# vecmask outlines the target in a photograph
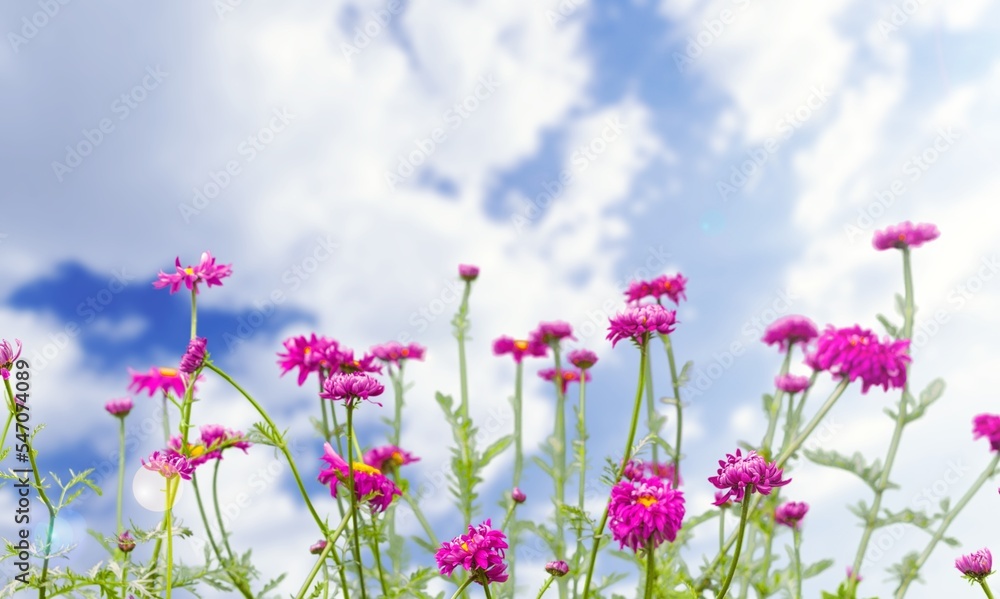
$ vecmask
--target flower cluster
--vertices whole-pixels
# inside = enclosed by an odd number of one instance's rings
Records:
[[[519,340],[506,336],[501,336],[494,341],[493,346],[493,353],[498,356],[507,354],[511,354],[516,363],[521,363],[524,357],[545,357],[548,352],[548,346],[535,339],[525,340]]]
[[[884,230],[876,232],[872,241],[873,247],[879,251],[893,248],[900,249],[911,247],[915,248],[939,237],[940,233],[935,225],[927,223],[914,224],[908,221],[890,226]]]
[[[382,373],[382,367],[377,363],[379,359],[396,362],[404,358],[422,359],[424,350],[421,346],[414,344],[405,347],[397,344],[398,348],[389,343],[379,347],[384,350],[381,357],[373,353],[363,355],[360,359],[355,358],[353,350],[340,345],[336,340],[311,333],[309,337],[299,336],[288,338],[282,343],[286,351],[277,353],[282,376],[293,369],[298,368],[297,384],[301,386],[310,374],[315,372],[323,376],[336,372],[347,374],[357,372]],[[390,354],[397,356],[393,360]]]
[[[251,445],[244,433],[226,428],[220,425],[204,425],[200,429],[200,442],[189,443],[185,446],[180,436],[172,436],[168,444],[168,451],[175,453],[184,457],[190,462],[192,466],[196,467],[212,459],[222,459],[222,451],[231,448],[237,448],[245,452]]]
[[[374,448],[365,453],[363,457],[364,463],[381,471],[393,471],[401,466],[409,464],[420,460],[420,458],[413,456],[410,452],[403,450],[396,446],[389,445]]]
[[[801,502],[786,502],[776,508],[774,516],[775,523],[779,525],[783,525],[794,529],[798,529],[800,521],[804,518],[809,508],[808,504]]]
[[[720,460],[717,475],[708,479],[713,485],[722,490],[727,491],[725,495],[716,498],[715,505],[721,505],[732,497],[735,502],[742,502],[746,493],[758,492],[763,495],[769,495],[772,488],[788,484],[792,479],[782,479],[783,471],[765,460],[754,451],[749,451],[746,456],[742,455],[741,450],[737,449],[735,455],[727,453],[727,461]]]
[[[492,528],[490,518],[477,526],[468,525],[468,533],[459,536],[450,541],[445,541],[434,555],[441,575],[450,576],[456,567],[462,566],[481,585],[505,582],[508,578],[504,561],[505,551],[508,547],[507,540],[503,532]]]
[[[667,309],[658,304],[643,304],[630,307],[610,319],[609,333],[607,339],[612,341],[612,346],[624,339],[630,339],[640,346],[645,344],[651,334],[656,333],[663,335],[672,333],[676,325],[676,315],[675,311]]]
[[[552,322],[541,322],[538,326],[535,331],[531,332],[529,336],[530,342],[550,347],[557,347],[560,342],[565,339],[572,340],[576,339],[572,333],[572,327],[569,323],[562,321],[554,321]]]
[[[970,554],[959,557],[955,563],[956,568],[966,577],[975,581],[980,582],[993,573],[992,568],[992,555],[988,548],[984,548]]]
[[[398,342],[391,341],[381,345],[373,346],[370,350],[370,354],[376,358],[384,362],[392,364],[398,368],[403,361],[410,360],[423,360],[426,348],[416,343],[411,343],[407,345],[403,345]]]
[[[682,299],[686,300],[685,291],[687,280],[681,273],[674,276],[662,275],[648,281],[633,281],[625,292],[626,300],[630,302],[637,302],[646,297],[651,297],[660,302],[663,296],[667,296],[676,305]]]
[[[178,292],[182,284],[188,289],[198,294],[198,283],[203,282],[210,286],[222,286],[222,279],[232,275],[232,265],[217,265],[214,257],[207,251],[202,254],[200,263],[194,266],[182,267],[178,256],[175,261],[176,272],[170,274],[160,271],[157,280],[152,284],[156,288],[164,288],[169,286],[171,294]]]
[[[633,480],[639,480],[648,476],[660,478],[672,486],[672,482],[675,474],[675,467],[673,463],[642,462],[641,460],[630,460],[623,470],[623,476],[628,479]],[[682,479],[678,478],[678,484],[683,483]]]
[[[370,399],[383,394],[384,386],[369,375],[363,372],[356,372],[351,374],[335,373],[324,381],[320,397],[333,400],[344,401],[347,406],[354,406],[358,401],[366,400],[381,406],[382,404]]]
[[[807,363],[816,370],[828,371],[838,378],[846,378],[852,382],[860,378],[863,384],[862,393],[866,393],[871,386],[880,386],[887,391],[889,387],[900,388],[906,383],[906,366],[911,360],[907,354],[910,340],[881,340],[871,331],[857,326],[837,329],[829,325],[819,337],[815,350],[807,356]]]
[[[589,372],[585,370],[565,369],[558,371],[553,368],[540,370],[538,374],[543,380],[559,383],[563,394],[567,392],[569,383],[583,380],[587,382],[591,381],[591,376]]]
[[[9,369],[13,366],[13,364],[20,356],[22,349],[22,344],[19,339],[15,339],[16,349],[13,348],[9,341],[5,339],[0,344],[0,375],[5,380],[9,379],[10,373]]]
[[[157,472],[166,479],[170,479],[179,476],[186,480],[190,480],[195,468],[184,456],[172,451],[155,451],[148,457],[149,461],[141,460],[143,467],[148,470]]]
[[[1000,415],[988,414],[983,413],[976,416],[973,422],[973,439],[985,438],[989,440],[992,451],[1000,451]]]
[[[362,462],[354,462],[353,466],[355,499],[359,502],[367,502],[373,511],[384,512],[392,502],[394,497],[402,495],[400,489],[378,469]],[[329,443],[324,443],[324,455],[320,458],[328,463],[329,467],[321,470],[318,477],[319,482],[325,485],[329,484],[332,496],[337,498],[337,481],[348,487],[348,479],[351,468],[346,461],[335,452]]]
[[[609,512],[609,525],[615,540],[619,541],[621,549],[627,546],[637,553],[641,549],[654,549],[665,541],[673,542],[681,526],[685,511],[683,493],[670,487],[669,483],[657,477],[624,479],[612,488]]]
[[[777,345],[781,351],[786,351],[796,343],[805,344],[818,336],[817,328],[811,320],[803,316],[791,315],[776,319],[765,331],[762,341],[768,345]]]

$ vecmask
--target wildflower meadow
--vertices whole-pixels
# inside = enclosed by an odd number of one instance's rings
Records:
[[[16,570],[0,591],[4,597],[166,598],[188,596],[335,598],[688,598],[804,597],[803,582],[832,570],[840,582],[822,590],[822,599],[867,599],[865,579],[891,576],[895,599],[921,596],[923,567],[930,562],[954,562],[953,576],[969,580],[967,595],[993,597],[990,547],[964,553],[948,531],[975,494],[998,494],[995,477],[1000,463],[1000,413],[968,413],[969,429],[948,435],[982,448],[981,475],[928,510],[897,506],[891,492],[901,441],[913,422],[933,415],[946,388],[930,364],[915,364],[910,353],[918,302],[913,289],[924,252],[933,252],[940,231],[934,224],[904,222],[874,232],[870,258],[882,276],[898,281],[894,315],[866,315],[880,330],[850,321],[819,325],[806,314],[787,314],[769,323],[759,341],[773,353],[773,389],[761,389],[764,428],[751,439],[731,438],[726,455],[696,455],[686,450],[685,410],[689,408],[693,367],[675,333],[688,325],[676,313],[697,281],[677,271],[630,282],[615,313],[604,323],[605,343],[633,369],[634,377],[616,382],[617,397],[588,394],[588,384],[604,376],[596,345],[578,342],[573,326],[556,314],[533,329],[485,340],[474,337],[476,284],[491,273],[472,264],[459,264],[455,276],[462,292],[450,324],[457,349],[458,393],[421,396],[410,392],[428,351],[419,343],[373,340],[366,351],[349,347],[331,331],[304,330],[274,348],[273,361],[253,366],[314,394],[313,437],[293,452],[288,423],[272,416],[281,401],[244,386],[211,358],[223,340],[199,335],[199,299],[242,272],[239,263],[224,263],[206,251],[195,264],[177,256],[173,266],[146,276],[152,286],[190,306],[189,343],[176,349],[176,362],[123,373],[121,396],[105,398],[106,423],[94,435],[115,436],[118,444],[115,484],[98,486],[91,468],[52,471],[37,445],[47,434],[35,403],[30,348],[17,339],[3,339],[0,354],[7,413],[2,437],[3,495],[14,498],[16,533],[5,539],[4,562]],[[251,452],[268,452],[283,464],[298,491],[295,526],[314,533],[312,546],[282,546],[287,560],[311,564],[303,578],[264,578],[252,547],[241,546],[219,500],[219,471]],[[450,516],[431,524],[412,465],[421,460],[421,448],[404,446],[402,428],[413,411],[436,411],[451,430],[446,478]],[[852,387],[871,400],[856,409],[885,413],[894,426],[881,455],[847,455],[808,443],[842,396]],[[508,371],[512,423],[486,443],[472,414],[479,366],[467,359],[471,343],[487,343]],[[115,515],[115,527],[88,531],[104,548],[104,557],[82,568],[65,565],[75,547],[59,543],[54,523],[86,490]],[[799,474],[812,469],[843,470],[864,482],[869,498],[836,514],[817,515],[801,497]],[[923,547],[889,567],[870,567],[865,559],[879,531],[898,524],[921,530]],[[817,517],[842,522],[843,542],[857,546],[852,563],[804,560],[802,548],[831,542],[810,534],[810,522]],[[248,430],[204,417],[213,395],[201,390],[210,379],[230,387],[257,416]],[[142,454],[125,439],[130,416],[138,401],[157,402],[163,416],[158,450]],[[123,508],[127,476],[139,470],[153,479],[160,520],[142,527]],[[548,386],[554,416],[540,423],[524,406],[525,377],[537,374]],[[629,425],[618,431],[593,418],[594,403],[617,402]],[[527,443],[524,428],[528,420],[549,430],[540,446]],[[692,463],[718,462],[713,477],[692,476]],[[358,414],[378,413],[380,429],[356,427]],[[595,450],[596,439],[612,439],[621,450],[609,456]],[[198,508],[195,522],[176,516],[181,501]],[[530,504],[549,506],[542,520],[524,515]],[[544,480],[547,493],[525,492],[527,479]],[[415,534],[403,533],[402,514],[416,519]],[[193,536],[207,540],[200,554],[183,541]],[[694,538],[710,538],[709,552],[693,550]],[[714,503],[692,500],[702,492],[714,493]]]

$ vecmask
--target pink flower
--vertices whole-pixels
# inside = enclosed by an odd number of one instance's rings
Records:
[[[463,264],[459,264],[458,269],[460,278],[468,282],[474,281],[478,276],[480,271],[479,266]]]
[[[552,561],[545,564],[545,571],[554,577],[561,577],[566,575],[569,571],[569,565],[564,561],[560,560],[558,561]]]
[[[852,382],[860,378],[863,384],[862,393],[866,393],[871,386],[881,386],[886,392],[890,387],[901,388],[906,382],[906,365],[911,361],[907,353],[910,340],[891,340],[887,337],[883,342],[872,332],[857,325],[849,328],[836,329],[829,324],[817,341],[817,346],[808,359],[813,367],[828,371],[837,378],[846,378]]]
[[[309,547],[309,552],[314,555],[320,555],[327,546],[327,541],[322,539]]]
[[[988,414],[983,413],[974,418],[973,436],[974,440],[978,439],[982,437],[986,438],[990,441],[992,451],[1000,451],[1000,415]]]
[[[856,580],[859,582],[863,581],[863,577],[859,574],[855,574],[851,566],[847,566],[846,571],[848,580]]]
[[[13,363],[17,361],[20,356],[22,349],[22,344],[18,339],[14,339],[17,346],[16,351],[5,338],[0,345],[0,375],[5,380],[9,379],[10,374],[9,369],[13,367]]]
[[[231,265],[216,265],[214,257],[207,251],[202,254],[200,263],[195,266],[182,267],[178,256],[175,261],[176,272],[168,274],[160,271],[157,281],[152,282],[155,288],[164,288],[169,286],[171,295],[180,289],[181,285],[185,285],[188,289],[198,293],[198,283],[205,282],[209,287],[222,285],[222,279],[232,275]]]
[[[378,512],[384,512],[390,505],[394,497],[403,495],[398,487],[389,479],[382,474],[380,470],[362,462],[354,462],[353,466],[354,474],[354,488],[356,500],[360,502],[367,502],[372,510]],[[321,484],[330,484],[331,496],[337,497],[338,482],[349,488],[347,480],[351,470],[348,463],[335,452],[329,443],[324,443],[324,455],[320,458],[330,464],[328,468],[321,469],[318,479]]]
[[[619,340],[630,339],[638,345],[643,346],[648,340],[650,335],[654,333],[665,335],[672,333],[676,325],[676,313],[657,304],[644,304],[630,307],[610,319],[609,333],[607,339],[612,341],[613,347]]]
[[[363,462],[381,471],[387,471],[391,472],[400,466],[409,464],[420,460],[420,458],[414,456],[409,452],[392,445],[388,445],[374,448],[365,453],[363,457]]]
[[[370,349],[370,353],[376,358],[385,362],[394,364],[398,368],[401,362],[407,360],[423,360],[426,349],[418,344],[412,343],[405,346],[395,341],[391,341],[381,345],[374,346]]]
[[[329,361],[331,352],[335,354],[339,347],[336,341],[328,338],[311,333],[309,337],[299,336],[286,339],[283,343],[286,352],[277,354],[280,359],[278,363],[282,370],[282,376],[294,368],[299,368],[298,380],[297,382],[300,387],[311,373],[333,368]]]
[[[183,456],[177,453],[170,451],[154,451],[149,457],[149,463],[142,459],[142,466],[148,470],[160,473],[164,478],[169,479],[178,476],[189,481],[194,470],[194,466]]]
[[[714,505],[724,509],[728,508],[732,506],[732,502],[729,498],[729,494],[718,491],[715,494],[715,498]]]
[[[493,346],[493,352],[496,356],[507,354],[511,354],[516,362],[520,363],[525,356],[534,357],[543,357],[547,355],[548,350],[548,346],[536,340],[516,340],[507,336],[501,336],[494,341]]]
[[[381,407],[382,404],[370,399],[383,393],[385,387],[366,373],[357,372],[351,374],[335,373],[325,380],[323,386],[324,391],[320,393],[320,397],[333,400],[343,400],[347,406],[352,406],[361,400],[367,400]]]
[[[515,503],[520,504],[525,502],[527,498],[526,494],[518,487],[514,487],[512,491],[512,499]]]
[[[184,373],[189,374],[193,374],[197,369],[201,367],[205,359],[207,340],[201,337],[196,337],[190,340],[186,351],[181,360],[179,370]]]
[[[211,459],[222,459],[222,451],[233,447],[240,449],[244,452],[252,445],[242,432],[232,430],[219,425],[205,425],[200,428],[200,442],[188,443],[186,447],[182,447],[182,438],[178,435],[171,437],[168,444],[168,450],[184,457],[190,462],[193,467],[197,467]]]
[[[612,488],[609,510],[609,525],[615,540],[619,541],[621,549],[627,546],[637,553],[641,549],[657,548],[664,540],[673,542],[681,526],[685,511],[683,492],[672,489],[663,479],[655,477],[634,480],[624,479]]]
[[[673,480],[675,468],[673,463],[666,463],[644,462],[640,460],[630,460],[623,472],[623,476],[631,480],[639,480],[648,476],[659,478],[665,481],[668,485],[673,486]],[[678,477],[678,484],[682,484],[683,480]]]
[[[503,583],[508,577],[504,561],[505,551],[508,547],[504,533],[491,527],[491,520],[487,520],[475,527],[469,524],[468,533],[459,536],[450,541],[445,541],[435,554],[435,559],[442,575],[450,576],[455,568],[460,566],[469,572],[471,577],[484,586],[492,582]]]
[[[805,502],[787,502],[777,507],[775,513],[775,523],[795,529],[799,528],[799,524],[808,511],[809,507]]]
[[[678,304],[680,299],[686,299],[685,288],[687,279],[680,273],[674,276],[661,275],[649,281],[632,281],[625,293],[627,302],[637,302],[646,297],[654,297],[658,303],[665,294],[673,303]]]
[[[872,242],[874,248],[880,251],[893,248],[901,249],[909,247],[915,248],[939,237],[940,233],[935,225],[928,223],[913,224],[909,220],[896,225],[890,226],[884,230],[875,232]]]
[[[106,403],[105,408],[111,415],[121,418],[126,417],[134,407],[132,399],[126,396],[125,398],[113,399]]]
[[[335,352],[328,350],[327,354],[330,362],[336,364],[340,371],[345,374],[350,374],[360,372],[382,374],[382,366],[376,363],[377,357],[372,354],[365,354],[359,359],[355,359],[353,350],[345,348],[341,348]],[[332,357],[330,353],[336,353]]]
[[[128,553],[135,549],[136,544],[129,531],[125,530],[117,536],[117,545],[120,551],[124,553]]]
[[[754,451],[750,451],[746,456],[742,456],[741,450],[737,449],[735,455],[727,454],[727,461],[719,461],[720,467],[716,476],[709,477],[709,481],[718,488],[728,492],[721,498],[721,502],[733,497],[735,502],[742,502],[746,492],[758,492],[763,495],[769,495],[772,488],[788,484],[792,479],[781,480],[783,472],[772,463],[768,463]],[[714,505],[722,505],[718,497]]]
[[[568,361],[581,370],[586,370],[590,368],[599,361],[595,352],[585,349],[577,349],[568,353]]]
[[[972,580],[978,581],[982,581],[988,576],[992,574],[992,557],[988,548],[984,548],[970,554],[962,556],[956,560],[955,565],[958,570],[966,577]]]
[[[551,347],[556,347],[563,339],[576,340],[572,333],[572,328],[569,323],[562,321],[553,321],[551,322],[541,322],[534,332],[530,333],[529,338],[532,342],[542,344]]]
[[[811,320],[803,316],[797,315],[790,315],[776,320],[766,329],[762,341],[768,345],[778,345],[781,351],[785,351],[796,343],[807,343],[818,336],[817,328]]]
[[[129,370],[131,377],[131,382],[128,389],[136,393],[146,390],[151,398],[158,391],[165,393],[172,392],[179,397],[185,394],[185,381],[178,369],[166,367],[152,367],[148,373],[140,373]]]
[[[539,370],[539,376],[545,380],[560,383],[563,395],[567,392],[568,386],[570,382],[579,382],[582,378],[589,383],[591,376],[587,370],[582,371],[570,369],[565,369],[560,373],[554,368]]]
[[[804,376],[798,376],[790,374],[776,376],[775,381],[776,388],[791,394],[800,392],[809,387],[809,378]]]

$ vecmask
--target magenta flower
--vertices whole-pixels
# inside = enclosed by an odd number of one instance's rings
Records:
[[[126,417],[134,407],[132,399],[128,397],[123,398],[113,399],[106,403],[105,408],[111,415],[121,418]]]
[[[322,398],[334,400],[343,400],[347,406],[352,406],[361,400],[367,400],[381,407],[383,405],[369,398],[383,394],[384,386],[366,373],[357,372],[350,374],[336,373],[327,378],[323,384],[323,391],[319,394]]]
[[[363,462],[381,471],[387,472],[391,472],[400,466],[409,464],[420,460],[420,458],[414,456],[409,452],[392,445],[387,445],[374,448],[365,453],[363,457]]]
[[[939,237],[940,233],[935,225],[928,223],[913,224],[909,220],[896,225],[890,226],[884,230],[875,232],[872,242],[874,248],[880,251],[893,248],[901,249],[909,247],[915,248]]]
[[[327,546],[327,541],[322,539],[309,547],[309,552],[314,555],[320,555]]]
[[[852,382],[860,378],[863,384],[862,393],[866,393],[871,386],[880,386],[886,391],[891,387],[900,388],[906,383],[906,365],[911,361],[907,353],[910,340],[891,340],[887,337],[883,342],[872,332],[857,325],[853,327],[837,329],[829,324],[817,341],[817,346],[808,359],[812,366],[820,370],[827,370],[837,378],[846,378]]]
[[[128,389],[136,393],[146,390],[151,398],[158,391],[165,393],[172,392],[177,396],[183,396],[185,391],[185,381],[178,369],[166,367],[152,367],[148,373],[140,373],[129,370],[131,377],[131,382]]]
[[[0,345],[0,375],[5,380],[9,379],[10,373],[9,369],[13,367],[13,363],[17,361],[22,351],[22,343],[17,339],[15,339],[16,347],[16,351],[9,342],[5,338]]]
[[[195,266],[182,267],[178,256],[175,261],[176,272],[168,274],[160,271],[157,281],[152,282],[155,288],[164,288],[169,286],[171,295],[179,290],[182,284],[188,288],[198,294],[198,283],[203,282],[210,286],[222,286],[222,279],[232,275],[232,265],[216,265],[214,257],[207,251],[202,254],[200,263]]]
[[[186,351],[181,360],[179,370],[184,373],[189,374],[193,374],[197,369],[201,367],[205,359],[207,340],[201,337],[196,337],[190,340]]]
[[[515,503],[520,504],[525,502],[527,498],[526,494],[518,487],[514,487],[512,491],[512,499]]]
[[[529,334],[529,338],[532,342],[542,344],[551,347],[556,347],[563,339],[576,340],[572,333],[572,328],[569,323],[562,321],[553,321],[551,322],[541,322],[536,329]]]
[[[562,392],[565,396],[570,382],[578,382],[583,378],[588,382],[592,379],[588,371],[584,370],[564,369],[561,373],[553,368],[540,370],[538,375],[546,381],[557,382],[561,385]]]
[[[516,340],[507,336],[501,336],[494,341],[493,346],[493,352],[496,356],[507,354],[511,354],[516,362],[520,364],[525,356],[532,357],[543,357],[547,355],[548,351],[548,346],[536,340]]]
[[[573,365],[582,370],[587,370],[597,363],[598,359],[597,355],[592,351],[585,349],[576,349],[568,353],[568,359]]]
[[[384,512],[392,502],[394,497],[402,495],[400,489],[388,478],[383,475],[380,470],[362,462],[354,462],[353,466],[354,474],[354,485],[355,497],[358,502],[367,502],[372,510],[378,512]],[[330,464],[328,468],[321,469],[318,479],[321,484],[330,484],[331,496],[337,497],[338,482],[348,488],[347,480],[350,472],[350,468],[347,462],[335,452],[329,443],[324,443],[324,455],[320,458]]]
[[[125,530],[117,536],[117,545],[120,551],[124,553],[128,553],[135,549],[136,544],[129,531]]]
[[[223,451],[230,448],[237,448],[245,452],[252,445],[243,433],[216,424],[214,425],[205,425],[200,428],[200,441],[193,443],[188,443],[186,447],[182,447],[182,438],[178,435],[171,437],[168,444],[168,450],[182,456],[188,460],[194,468],[212,459],[217,459],[221,460]]]
[[[804,502],[787,502],[775,508],[775,524],[783,525],[794,529],[798,529],[800,521],[804,518],[809,508],[808,504]]]
[[[334,340],[311,333],[309,337],[299,336],[286,339],[283,343],[286,352],[277,354],[280,359],[278,363],[282,370],[282,376],[294,368],[299,368],[298,380],[297,382],[300,387],[311,373],[333,368],[329,361],[330,354],[338,351],[338,343]]]
[[[746,492],[757,492],[763,495],[769,495],[772,488],[788,484],[792,479],[782,480],[783,471],[772,463],[768,463],[754,451],[749,451],[746,456],[742,456],[741,450],[737,449],[735,455],[727,454],[727,461],[720,460],[717,476],[709,477],[709,481],[718,488],[727,492],[721,500],[725,501],[732,497],[735,502],[742,502]],[[719,497],[714,505],[721,505]]]
[[[382,374],[382,366],[376,362],[377,358],[374,354],[365,354],[359,359],[355,359],[353,350],[345,348],[341,348],[335,352],[328,350],[328,359],[332,364],[336,364],[341,373],[346,374],[359,373],[357,372],[368,373]]]
[[[809,378],[804,376],[798,376],[790,374],[776,376],[775,381],[776,388],[791,394],[800,392],[809,387]]]
[[[851,566],[847,566],[846,571],[847,576],[848,580],[856,580],[859,582],[863,581],[863,577],[859,574],[855,574]]]
[[[668,485],[672,486],[675,468],[673,463],[666,463],[644,462],[640,460],[630,460],[623,472],[623,476],[631,480],[635,481],[648,477],[656,477],[664,480]],[[683,480],[678,477],[678,485],[682,484]]]
[[[562,577],[569,573],[569,565],[564,561],[560,560],[558,561],[552,561],[545,564],[545,571],[554,577]]]
[[[732,506],[732,502],[729,497],[729,494],[718,491],[715,494],[715,500],[713,504],[723,509],[728,508]]]
[[[468,282],[474,281],[478,276],[480,271],[479,266],[463,264],[459,264],[458,269],[460,278]]]
[[[399,367],[401,362],[408,360],[423,360],[426,348],[415,343],[411,343],[405,346],[395,341],[391,341],[381,345],[373,346],[370,350],[371,355],[378,359]]]
[[[673,542],[681,526],[685,511],[683,492],[671,488],[669,484],[657,477],[650,477],[636,480],[623,479],[612,488],[609,510],[609,525],[615,540],[619,541],[621,549],[627,546],[637,553],[641,549],[656,549],[664,540]]]
[[[977,582],[981,582],[987,577],[993,573],[992,568],[992,557],[988,548],[984,548],[980,550],[956,559],[955,566],[966,577]]]
[[[768,345],[778,345],[781,351],[786,351],[796,343],[807,343],[818,336],[817,328],[811,320],[803,316],[797,315],[790,315],[775,320],[765,331],[762,341]]]
[[[630,307],[609,320],[610,324],[607,339],[612,341],[613,348],[622,339],[630,339],[638,345],[645,345],[651,334],[656,333],[667,335],[672,333],[677,323],[675,311],[667,309],[658,304],[644,304]]]
[[[974,418],[973,436],[974,440],[984,437],[990,441],[992,451],[1000,451],[1000,415],[988,414],[983,413]]]
[[[170,479],[178,476],[189,481],[194,470],[194,466],[183,456],[175,452],[169,450],[164,452],[158,451],[154,451],[149,457],[149,462],[141,460],[143,467],[148,470],[160,473],[166,479]]]
[[[679,300],[686,299],[685,288],[687,279],[680,273],[674,276],[661,275],[649,281],[632,281],[625,293],[627,302],[637,302],[646,297],[653,297],[659,303],[662,297],[667,296],[674,304],[679,304]]]
[[[435,554],[435,559],[442,575],[450,576],[455,568],[460,566],[469,572],[471,577],[484,586],[492,582],[503,583],[508,577],[504,561],[505,551],[508,547],[504,533],[491,527],[491,520],[487,520],[474,528],[470,523],[468,527],[469,532],[459,536],[450,541],[445,541]]]

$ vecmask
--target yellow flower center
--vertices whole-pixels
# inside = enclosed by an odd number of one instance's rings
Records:
[[[463,542],[462,541],[461,546],[464,551],[469,551],[469,547],[468,547],[467,543]]]
[[[355,462],[353,463],[355,473],[360,472],[364,472],[370,474],[377,475],[381,474],[380,470],[369,465],[361,462]]]
[[[170,377],[174,377],[178,375],[178,371],[173,368],[162,367],[158,369],[161,376]]]
[[[399,451],[396,451],[391,454],[391,460],[397,465],[402,465],[403,461],[403,457]]]
[[[191,457],[198,457],[204,454],[206,450],[205,446],[199,445],[187,444],[187,454]]]
[[[638,503],[642,504],[644,507],[648,508],[652,505],[658,503],[658,500],[654,496],[648,495],[642,495],[637,499]]]
[[[904,233],[900,233],[898,236],[898,240],[902,242],[903,240],[904,242],[906,237]]]
[[[404,357],[408,357],[409,353],[409,349],[407,348],[403,348],[401,351],[401,355]]]
[[[303,353],[307,355],[310,353],[311,353],[312,349],[310,346],[306,346],[303,350]]]
[[[191,275],[193,275],[193,268],[191,267],[186,267],[184,270],[185,273],[190,276]]]
[[[517,349],[521,351],[525,351],[527,349],[529,344],[528,341],[522,340],[516,340],[515,342],[514,340],[514,345]]]

